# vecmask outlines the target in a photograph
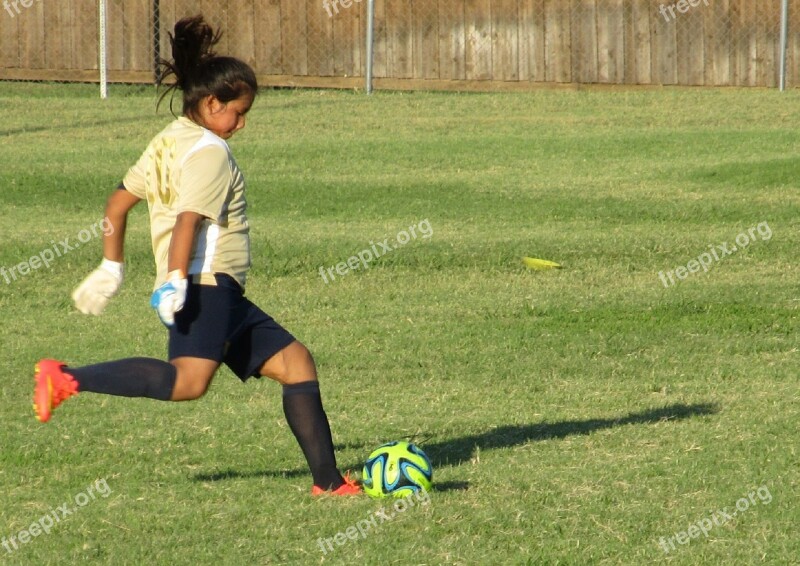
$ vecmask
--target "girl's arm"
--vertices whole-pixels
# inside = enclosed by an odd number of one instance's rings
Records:
[[[201,223],[206,218],[197,212],[185,211],[178,214],[171,238],[168,259],[168,273],[179,271],[184,279],[187,277],[189,265],[196,235]]]
[[[105,259],[123,264],[124,258],[124,243],[128,212],[142,200],[125,189],[121,184],[118,189],[111,194],[107,202],[105,211],[108,227],[104,230],[103,247],[103,255]]]
[[[120,186],[108,199],[106,207],[106,217],[103,222],[103,260],[100,266],[91,273],[75,290],[72,295],[76,308],[85,314],[98,315],[102,313],[110,301],[118,292],[124,278],[124,242],[127,216],[129,211],[141,200]]]
[[[188,285],[188,270],[195,239],[201,223],[205,217],[197,212],[185,211],[178,214],[172,233],[168,255],[168,268],[167,280],[151,295],[151,305],[156,311],[162,322],[168,327],[173,325],[175,321],[175,314],[182,309],[185,303]]]

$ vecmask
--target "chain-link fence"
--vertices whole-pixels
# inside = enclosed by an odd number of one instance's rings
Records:
[[[289,86],[362,87],[370,58],[377,88],[500,88],[541,83],[777,86],[780,72],[781,0],[374,0],[372,51],[366,45],[369,0],[234,0],[227,2],[176,0],[98,0],[105,5],[105,57],[109,80],[117,82],[153,82],[156,57],[170,55],[167,34],[180,17],[201,13],[224,33],[217,51],[239,57],[251,64],[264,84]],[[0,79],[67,80],[99,80],[101,63],[99,2],[87,0],[0,0]],[[787,86],[800,85],[800,0],[789,0],[789,29],[787,57]]]

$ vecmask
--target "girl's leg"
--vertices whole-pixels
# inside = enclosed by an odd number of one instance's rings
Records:
[[[118,396],[147,398],[177,401],[195,399],[204,394],[219,364],[207,359],[183,357],[177,358],[170,363],[151,358],[131,358],[80,367],[68,367],[56,360],[42,360],[36,365],[34,406],[38,419],[44,422],[48,420],[53,409],[70,396],[85,391]]]
[[[317,381],[317,375],[315,363],[308,349],[300,342],[295,340],[270,358],[263,364],[260,370],[261,375],[272,379],[284,385],[309,381]]]
[[[344,486],[345,482],[337,468],[330,426],[322,405],[315,364],[310,353],[304,345],[298,341],[294,341],[265,362],[260,369],[260,374],[283,384],[283,406],[286,419],[304,454],[311,470],[315,488],[314,492],[330,490],[334,491]]]
[[[77,368],[65,367],[64,371],[72,376],[77,382],[79,392],[85,391],[131,397],[144,397],[162,400],[181,401],[197,399],[205,393],[220,363],[211,360],[189,357],[180,357],[169,362],[148,358],[132,358]]]
[[[151,358],[129,358],[79,367],[63,367],[63,372],[76,380],[78,393],[86,391],[117,396],[136,397],[143,397],[161,400],[169,400],[175,384],[176,372],[175,367],[165,361]]]
[[[205,394],[220,364],[213,360],[191,357],[181,357],[173,359],[170,363],[177,369],[176,382],[171,397],[171,401],[183,401],[196,399]]]

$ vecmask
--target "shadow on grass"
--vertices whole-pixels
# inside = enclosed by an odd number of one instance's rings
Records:
[[[266,477],[281,478],[294,478],[307,476],[310,483],[311,477],[309,468],[302,468],[287,470],[261,470],[245,471],[229,469],[220,471],[213,473],[198,473],[190,478],[195,481],[210,482],[228,480]],[[359,462],[349,465],[339,466],[341,470],[352,470],[360,473],[364,462]]]
[[[482,450],[511,447],[534,441],[540,441],[578,435],[585,435],[600,430],[626,425],[645,424],[684,419],[717,413],[719,409],[715,404],[702,403],[692,405],[678,404],[628,415],[620,418],[575,420],[525,425],[504,425],[482,433],[430,444],[425,444],[423,448],[435,467],[459,465],[470,460],[476,449]]]
[[[141,115],[136,117],[102,120],[96,120],[92,122],[80,121],[63,124],[51,124],[39,126],[30,126],[5,130],[0,130],[0,137],[14,136],[26,134],[33,134],[41,132],[56,131],[62,132],[70,130],[94,129],[100,126],[116,125],[124,123],[138,123],[143,121]],[[164,122],[172,118],[168,111],[162,116],[157,116],[154,111],[153,116],[162,118]]]
[[[202,473],[194,475],[192,479],[196,481],[209,482],[238,479],[264,477],[291,478],[311,475],[308,469],[282,470],[239,471],[230,469],[213,473]]]
[[[667,421],[680,420],[706,415],[716,414],[719,410],[718,405],[707,403],[690,405],[678,404],[631,414],[624,417],[605,419],[574,420],[524,425],[503,425],[482,433],[470,435],[435,443],[424,443],[415,439],[409,439],[420,444],[433,463],[434,467],[457,466],[471,459],[476,449],[484,450],[510,447],[525,444],[529,442],[563,438],[568,436],[585,435],[597,431],[625,425],[650,424]],[[310,475],[308,469],[285,470],[239,471],[231,469],[209,474],[196,474],[192,479],[203,482],[258,477],[275,477],[290,478]],[[447,482],[442,484],[436,484],[436,491],[464,490],[468,487],[464,482]],[[375,447],[362,443],[356,444],[337,445],[337,450],[342,448],[368,450]],[[363,461],[340,468],[360,471]]]
[[[433,491],[437,492],[460,491],[464,491],[469,489],[469,483],[465,481],[433,481]]]

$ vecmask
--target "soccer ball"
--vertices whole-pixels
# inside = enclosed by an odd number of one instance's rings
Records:
[[[374,498],[391,497],[404,497],[421,490],[430,491],[432,483],[432,465],[426,454],[419,448],[411,443],[403,441],[395,441],[383,445],[374,450],[369,456],[364,466],[362,476],[362,485],[365,493]]]

